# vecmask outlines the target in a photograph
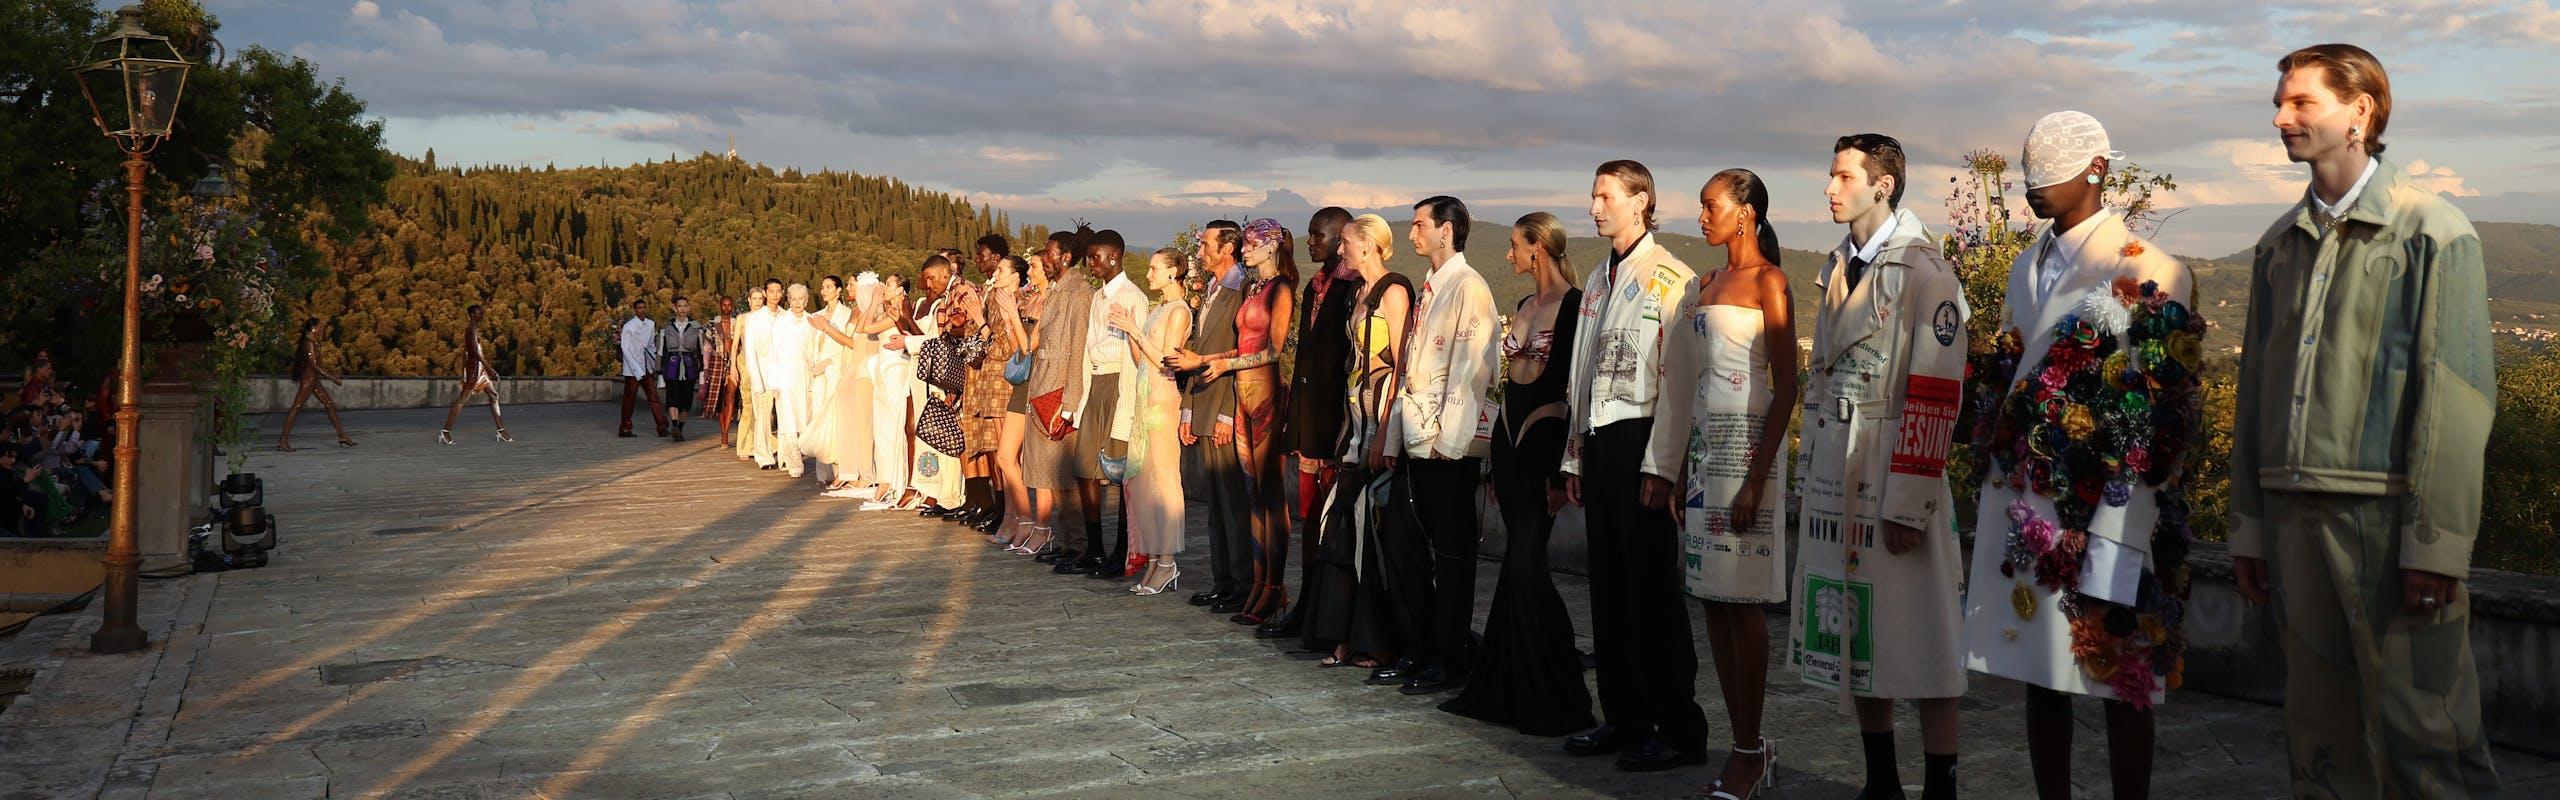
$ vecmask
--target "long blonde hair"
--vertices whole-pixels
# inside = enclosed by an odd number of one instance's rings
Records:
[[[1382,268],[1394,255],[1394,239],[1391,227],[1385,219],[1376,214],[1361,214],[1346,224],[1346,229],[1357,229],[1360,238],[1370,243]]]
[[[1521,216],[1512,228],[1526,242],[1543,250],[1561,275],[1566,286],[1579,284],[1580,278],[1567,253],[1568,235],[1564,225],[1551,213],[1540,211]]]

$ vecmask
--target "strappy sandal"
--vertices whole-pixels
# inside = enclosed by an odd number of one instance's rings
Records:
[[[289,443],[280,439],[275,448],[278,452],[296,452],[296,448],[292,447]]]

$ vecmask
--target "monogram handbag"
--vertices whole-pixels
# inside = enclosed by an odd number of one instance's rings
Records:
[[[938,396],[928,399],[918,417],[917,430],[919,439],[933,449],[947,455],[958,456],[963,455],[966,440],[960,425],[958,411],[946,397]]]

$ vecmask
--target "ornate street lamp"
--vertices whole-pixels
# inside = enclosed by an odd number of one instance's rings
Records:
[[[110,538],[105,560],[104,622],[91,638],[90,651],[103,654],[135,651],[147,645],[147,636],[135,622],[139,562],[135,526],[139,425],[139,260],[146,157],[169,135],[190,66],[166,37],[149,34],[141,25],[141,7],[130,5],[118,9],[114,28],[90,47],[90,62],[74,68],[98,127],[126,153],[124,165],[128,199],[128,247],[117,393],[119,399]]]

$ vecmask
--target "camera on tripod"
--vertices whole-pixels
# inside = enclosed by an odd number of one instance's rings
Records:
[[[208,523],[196,527],[189,537],[188,553],[198,573],[265,566],[269,554],[278,544],[277,519],[263,508],[263,482],[253,473],[235,473],[224,478],[218,488]]]

